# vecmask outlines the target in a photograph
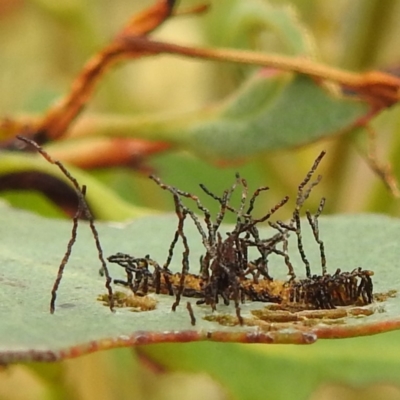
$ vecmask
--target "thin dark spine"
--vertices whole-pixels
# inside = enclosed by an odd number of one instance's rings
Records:
[[[311,279],[311,274],[310,265],[306,257],[303,246],[302,241],[301,227],[300,218],[300,211],[304,203],[308,198],[312,190],[321,180],[321,176],[317,177],[316,181],[312,182],[305,192],[304,190],[307,184],[309,183],[319,164],[326,153],[325,151],[322,151],[316,159],[313,164],[311,168],[303,180],[298,187],[298,192],[296,200],[296,204],[291,224],[290,225],[294,224],[297,237],[297,241],[299,252],[306,269],[306,274],[307,278]]]
[[[261,187],[256,190],[253,194],[249,202],[249,207],[247,211],[246,210],[246,214],[250,215],[254,208],[255,203],[256,199],[260,194],[262,191],[266,191],[269,190],[269,187],[265,186],[266,187]]]
[[[295,230],[297,237],[297,243],[299,252],[306,269],[306,274],[307,278],[311,278],[311,274],[310,265],[305,253],[302,241],[301,224],[300,220],[299,211],[296,209],[294,214]]]
[[[259,237],[258,231],[255,226],[249,231],[247,231],[246,235],[247,237],[243,239],[244,242],[247,247],[253,246],[257,248],[261,256],[259,260],[254,264],[257,271],[258,276],[261,275],[272,282],[273,278],[269,275],[268,268],[268,258],[269,254],[273,252],[273,249],[275,249],[277,244],[283,240],[283,236],[280,232],[272,237],[266,240],[261,240]],[[254,240],[249,240],[250,233]],[[270,223],[273,228],[277,224]],[[280,230],[279,226],[277,229]]]
[[[215,200],[222,205],[224,205],[225,210],[229,210],[229,211],[234,213],[235,214],[237,213],[236,209],[233,207],[229,205],[229,201],[231,198],[232,194],[235,190],[238,183],[239,175],[240,174],[236,174],[236,180],[231,187],[227,190],[225,190],[222,196],[218,196],[209,190],[206,186],[201,183],[199,185],[203,192]],[[217,225],[214,230],[217,229],[220,223],[215,222]],[[217,216],[216,221],[217,221],[221,218]],[[222,215],[221,222],[223,218],[223,216]],[[222,212],[220,211],[219,215]],[[224,212],[223,214],[225,214],[225,211]]]
[[[113,307],[114,305],[113,293],[111,285],[112,279],[109,273],[107,265],[105,261],[103,251],[101,246],[99,237],[98,232],[94,224],[93,217],[87,205],[85,200],[83,210],[88,221],[93,235],[98,253],[98,257],[100,261],[102,266],[100,270],[106,278],[105,286],[108,292],[109,300],[109,306],[111,311],[114,311]],[[84,196],[83,199],[84,200]]]
[[[153,260],[151,260],[151,262],[154,268],[153,277],[153,284],[155,289],[155,293],[158,294],[160,293],[161,289],[161,274],[162,276],[160,265],[159,267],[158,263]]]
[[[184,290],[185,278],[188,273],[189,269],[189,252],[190,252],[186,236],[184,235],[183,230],[184,221],[186,217],[187,213],[183,211],[179,217],[179,222],[178,229],[180,233],[184,247],[183,257],[182,262],[182,270],[180,280],[179,287],[176,294],[176,299],[172,307],[172,311],[175,311],[180,302],[180,299]]]
[[[164,185],[168,190],[175,192],[179,195],[190,199],[194,200],[199,210],[203,212],[204,216],[204,220],[206,224],[209,234],[209,238],[213,231],[213,227],[211,221],[211,216],[210,212],[207,208],[203,206],[198,197],[188,192],[183,191],[179,189],[172,187],[168,187],[168,185]],[[207,241],[206,235],[198,219],[194,213],[189,209],[182,205],[182,207],[186,209],[188,213],[191,217],[203,239],[203,243],[207,249],[210,244],[210,238],[208,242]],[[171,188],[172,191],[168,189]]]
[[[215,200],[222,204],[223,200],[223,197],[218,196],[211,192],[204,184],[199,184],[200,188],[208,195]],[[226,191],[223,193],[227,192],[228,196],[228,201],[230,197],[230,196],[233,192],[236,186],[236,182],[228,191]],[[236,211],[233,207],[228,204],[226,204],[226,209],[234,213],[236,213]]]
[[[244,240],[238,237],[235,240],[235,244],[237,249],[239,249],[238,252],[238,260],[240,268],[244,277],[248,268],[248,249],[246,244]]]
[[[286,265],[288,269],[288,275],[290,275],[290,280],[292,280],[296,277],[293,266],[290,260],[287,250],[287,246],[284,246],[284,248],[282,251],[278,249],[274,248],[271,248],[271,252],[272,252],[283,257]],[[287,244],[287,239],[284,243],[286,242]]]
[[[172,260],[174,252],[174,249],[180,235],[178,231],[176,231],[174,235],[174,237],[170,245],[168,250],[168,254],[166,262],[165,261],[163,268],[167,270]]]
[[[315,181],[311,183],[310,187],[304,192],[305,187],[310,181],[312,177],[326,153],[325,151],[322,151],[316,159],[313,164],[311,168],[303,180],[298,187],[298,190],[296,202],[295,212],[299,213],[301,208],[304,203],[308,198],[312,190],[320,181],[322,177],[319,175]]]
[[[273,207],[270,210],[266,215],[261,218],[252,220],[247,224],[246,224],[241,228],[241,232],[248,230],[249,230],[254,226],[259,223],[265,222],[266,221],[276,212],[288,202],[289,198],[288,196],[285,196],[282,200]]]
[[[76,224],[75,232],[77,230],[78,220],[77,214],[80,215],[83,213],[88,221],[93,235],[98,252],[98,256],[102,266],[100,270],[106,277],[106,281],[105,286],[108,291],[110,311],[114,311],[114,299],[111,284],[112,280],[105,262],[97,230],[95,227],[93,218],[85,199],[86,188],[83,184],[82,188],[78,182],[63,165],[60,161],[54,159],[40,146],[37,143],[30,139],[17,135],[17,138],[22,141],[35,147],[38,152],[49,162],[56,165],[67,178],[68,178],[75,188],[79,203],[79,211],[74,217],[74,224]],[[67,262],[72,250],[72,247],[76,239],[76,232],[75,235],[75,239],[71,240],[68,245],[71,243],[71,248],[67,248],[67,253],[69,252],[67,258]],[[65,267],[65,263],[61,271],[61,279],[57,276],[54,287],[58,279],[57,288],[62,278],[62,273]],[[54,296],[52,291],[51,309],[53,314],[55,305],[53,301]]]
[[[291,275],[291,280],[294,280],[296,277],[296,275],[292,264],[291,264],[288,252],[288,235],[286,232],[283,236],[283,251],[286,265],[287,265],[289,272],[290,277]]]
[[[233,275],[233,295],[235,306],[236,314],[240,325],[243,326],[244,321],[242,316],[241,315],[241,309],[240,305],[241,297],[241,289],[240,280],[238,276]]]
[[[209,212],[206,208],[202,206],[199,200],[194,196],[187,192],[182,191],[174,187],[165,184],[161,182],[160,178],[150,174],[149,178],[151,179],[164,190],[168,191],[175,197],[176,196],[180,208],[190,215],[197,228],[199,232],[202,237],[202,241],[205,247],[209,251],[211,251],[208,240],[207,241],[207,236],[204,230],[195,214],[191,210],[184,206],[180,200],[179,196],[183,196],[195,200],[200,210],[206,210],[209,216]],[[211,223],[206,221],[208,227]]]
[[[247,250],[246,243],[240,237],[240,229],[243,224],[247,222],[251,218],[248,215],[244,216],[244,209],[246,204],[248,193],[248,187],[247,182],[243,177],[242,180],[237,172],[236,177],[236,182],[241,184],[243,189],[242,188],[241,200],[239,208],[237,211],[236,226],[232,233],[234,236],[234,240],[235,246],[237,250],[238,265],[240,273],[243,274],[247,267],[247,261],[248,263],[247,254]],[[246,231],[246,236],[250,235],[250,233]]]
[[[254,226],[246,232],[246,235],[252,235],[254,240],[255,241],[251,242],[247,239],[247,244],[254,244],[257,248],[261,256],[261,258],[262,262],[257,264],[258,269],[257,267],[259,273],[269,280],[273,280],[268,271],[268,256],[270,252],[268,247],[260,240],[258,229]]]
[[[108,257],[107,260],[112,263],[115,263],[119,265],[124,268],[127,276],[127,280],[126,281],[115,279],[113,281],[114,284],[121,284],[130,288],[133,293],[137,293],[136,292],[140,284],[141,279],[137,280],[135,278],[135,285],[133,285],[133,271],[137,274],[140,270],[137,265],[137,263],[141,259],[136,259],[126,254],[120,253],[116,254]]]
[[[208,232],[209,232],[209,242],[210,240],[210,236],[213,231],[213,227],[211,221],[211,215],[209,210],[205,207],[203,205],[200,201],[198,197],[187,192],[182,191],[178,189],[174,188],[175,191],[180,195],[184,197],[189,198],[195,201],[197,206],[199,210],[203,212],[204,216],[204,220],[206,224]],[[191,210],[187,209],[189,214],[194,222],[197,228],[201,234],[203,238],[203,245],[204,243],[204,238],[206,238],[205,232],[204,231],[196,216],[195,215]]]
[[[133,273],[127,269],[126,270],[127,278],[127,282],[129,287],[134,294],[136,291],[136,290],[133,284]],[[116,281],[115,279],[114,284]]]
[[[172,309],[174,312],[179,304],[182,292],[183,292],[186,273],[188,272],[188,258],[189,250],[186,238],[183,232],[183,228],[185,219],[186,219],[187,211],[182,204],[179,197],[178,193],[170,187],[166,188],[173,193],[174,202],[175,206],[175,212],[178,218],[178,226],[176,232],[182,239],[184,245],[184,249],[182,264],[182,269],[179,286],[176,292],[176,299],[172,306]]]
[[[237,218],[241,220],[242,216],[243,218],[244,208],[246,204],[248,193],[248,187],[247,182],[244,178],[240,178],[239,174],[236,174],[236,181],[242,185],[242,191],[240,204],[239,208],[237,212]]]
[[[229,191],[225,191],[221,199],[220,204],[220,209],[216,217],[215,223],[214,223],[212,227],[213,233],[212,240],[213,238],[213,244],[217,243],[216,242],[216,233],[218,230],[225,216],[226,211],[229,205],[228,206],[229,198],[230,198]]]
[[[73,218],[73,225],[70,239],[67,246],[67,249],[61,262],[59,266],[58,272],[51,291],[50,312],[52,315],[55,310],[55,304],[57,295],[57,291],[62,279],[64,270],[67,263],[72,252],[72,248],[76,240],[77,236],[78,219],[79,219],[82,209],[81,202],[79,202],[77,210]]]
[[[147,294],[149,290],[149,276],[151,275],[148,268],[149,266],[149,261],[148,263],[149,258],[147,257],[140,259],[140,263],[144,266],[140,268],[143,268],[144,272],[144,276],[142,279],[143,283],[142,284],[142,292],[145,294]]]
[[[323,150],[315,160],[310,170],[307,174],[303,181],[300,184],[298,188],[300,194],[301,193],[302,193],[304,188],[308,183],[309,182],[321,161],[324,156],[325,156],[326,152],[324,151]]]
[[[208,195],[219,202],[221,202],[221,197],[218,196],[213,193],[203,184],[199,184],[200,188]]]
[[[194,326],[196,325],[196,319],[194,315],[194,312],[192,306],[190,302],[187,302],[186,307],[189,313],[190,318],[191,322],[191,325]]]
[[[362,273],[364,278],[363,291],[365,292],[367,303],[369,304],[373,302],[373,285],[371,277],[370,271],[362,271],[361,273]]]
[[[321,260],[322,274],[322,275],[326,275],[327,271],[326,264],[326,259],[323,241],[320,239],[319,234],[318,218],[321,214],[323,210],[325,203],[325,198],[322,198],[316,214],[315,214],[313,218],[311,214],[308,210],[306,212],[307,218],[312,229],[313,234],[316,241],[319,244]]]
[[[220,209],[212,226],[212,235],[209,236],[212,238],[212,243],[215,244],[216,242],[216,234],[225,216],[227,210],[228,210],[234,213],[238,213],[235,209],[229,205],[229,202],[233,193],[235,190],[238,183],[240,183],[240,177],[238,173],[236,173],[236,179],[232,186],[227,190],[224,191],[222,197],[217,196],[210,191],[202,184],[200,186],[205,193],[209,195],[220,203]]]
[[[189,209],[185,207],[185,209],[190,216],[196,227],[202,238],[202,242],[207,251],[212,253],[212,242],[211,244],[208,238],[207,240],[207,236],[199,220],[195,214]],[[209,238],[210,236],[210,231],[209,233]]]
[[[165,273],[164,269],[163,271],[163,275],[166,286],[168,290],[168,294],[172,296],[174,294],[173,289],[172,283],[171,282],[169,278],[169,274]],[[161,287],[161,281],[160,283],[160,289]]]
[[[196,202],[198,209],[202,211],[204,215],[204,220],[206,224],[208,232],[208,240],[206,239],[206,235],[194,213],[191,216],[192,220],[193,220],[197,227],[197,228],[202,236],[203,242],[203,246],[204,244],[207,249],[207,244],[209,248],[210,247],[214,240],[215,232],[215,230],[211,221],[211,215],[209,210],[205,207],[204,207],[200,201],[197,196],[191,196],[192,199]]]
[[[209,211],[201,204],[197,197],[168,185],[161,182],[160,178],[153,175],[149,177],[164,190],[168,191],[173,194],[176,215],[178,216],[178,226],[173,240],[170,246],[167,261],[163,268],[167,268],[172,259],[173,254],[173,250],[180,235],[183,242],[184,248],[182,264],[182,270],[179,287],[176,292],[176,299],[172,307],[173,312],[179,304],[184,288],[185,278],[189,270],[189,259],[188,261],[189,249],[187,239],[183,231],[183,223],[188,213],[190,215],[199,232],[202,237],[202,241],[208,253],[212,252],[211,248],[206,235],[196,215],[189,209],[182,204],[179,196],[190,198],[196,202],[199,208],[206,216],[206,223],[209,230],[211,228],[210,215]],[[171,293],[171,287],[167,276],[164,277]]]
[[[244,325],[244,320],[242,316],[241,315],[241,309],[238,302],[237,305],[235,301],[235,305],[236,315],[238,319],[239,324],[242,326]]]
[[[207,251],[205,255],[200,257],[200,274],[202,278],[205,282],[208,282],[210,277],[210,272],[209,270],[211,258],[211,253]]]
[[[289,257],[288,250],[288,235],[289,237],[288,231],[291,229],[286,225],[281,222],[282,221],[277,221],[277,223],[270,223],[269,225],[274,228],[278,230],[280,236],[273,237],[271,241],[276,244],[282,241],[282,256],[284,257],[285,263],[288,268],[288,275],[290,275],[290,280],[295,280],[296,276],[294,269]],[[278,254],[280,253],[275,253]]]

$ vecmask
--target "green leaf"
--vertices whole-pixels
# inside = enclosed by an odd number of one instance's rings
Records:
[[[369,106],[365,103],[352,99],[339,97],[304,76],[291,77],[287,74],[269,74],[265,70],[261,70],[247,81],[237,93],[226,101],[213,108],[201,110],[191,114],[171,117],[143,116],[138,118],[102,116],[79,122],[71,136],[88,135],[100,135],[118,137],[138,137],[167,142],[184,149],[204,159],[215,161],[230,161],[239,160],[262,152],[297,147],[335,134],[350,128],[356,121],[367,113]]]
[[[140,216],[151,214],[150,210],[133,205],[125,201],[98,181],[88,174],[81,170],[68,165],[68,169],[72,175],[81,183],[89,187],[86,197],[88,203],[96,218],[99,219],[119,221]],[[71,182],[53,165],[47,162],[40,155],[21,154],[17,154],[13,152],[1,152],[0,163],[0,176],[22,172],[41,172],[54,177],[72,186]]]
[[[193,343],[185,345],[176,344],[145,346],[139,347],[140,354],[166,370],[207,373],[224,386],[231,398],[238,400],[287,399],[307,400],[311,398],[312,393],[326,385],[344,386],[354,388],[364,388],[364,396],[347,398],[364,398],[365,394],[370,392],[368,385],[391,384],[398,386],[400,378],[400,362],[397,356],[400,350],[400,332],[396,331],[374,336],[331,341],[321,340],[311,346],[294,346],[276,345],[272,346],[207,343]],[[379,399],[383,396],[374,396],[370,399]]]
[[[293,8],[289,6],[275,5],[265,2],[256,1],[226,0],[220,0],[214,4],[210,13],[209,18],[210,25],[207,34],[212,37],[215,45],[221,46],[249,48],[249,43],[254,43],[254,35],[260,33],[272,32],[283,45],[279,48],[288,54],[308,56],[312,56],[315,49],[310,34],[299,20]]]
[[[155,311],[133,312],[128,308],[118,309],[114,314],[96,298],[105,293],[104,280],[98,274],[99,265],[97,253],[88,227],[83,223],[78,232],[78,240],[60,286],[55,315],[49,313],[50,290],[56,277],[58,265],[64,254],[71,228],[69,222],[47,219],[0,205],[0,283],[1,289],[0,362],[37,360],[46,361],[72,357],[97,350],[150,343],[209,340],[222,341],[280,343],[311,343],[318,338],[347,337],[371,334],[399,328],[400,324],[400,300],[397,296],[366,307],[374,312],[368,316],[348,316],[334,322],[318,318],[314,323],[261,323],[251,314],[251,310],[263,309],[265,303],[247,302],[241,306],[243,317],[249,322],[255,321],[261,326],[226,326],[210,320],[210,316],[220,315],[231,323],[237,324],[233,306],[218,305],[218,313],[212,314],[208,306],[197,306],[191,298],[197,325],[192,328],[185,304],[188,299],[183,299],[176,312],[171,312],[172,297],[164,295],[155,296],[158,302]],[[323,217],[319,224],[326,244],[329,271],[354,269],[359,266],[375,271],[375,292],[385,292],[400,288],[400,278],[396,267],[400,254],[400,249],[396,241],[400,233],[400,224],[397,220],[377,215]],[[149,254],[161,264],[164,262],[176,225],[176,217],[171,215],[138,218],[127,225],[99,223],[97,224],[106,257],[120,251],[140,257]],[[203,253],[201,239],[194,226],[188,225],[186,230],[190,243],[191,270],[197,273],[199,256]],[[305,247],[314,273],[320,273],[318,250],[310,234],[305,233]],[[270,260],[273,276],[285,276],[281,258]],[[290,246],[292,260],[299,275],[303,268],[294,246]],[[113,264],[110,268],[113,278],[124,278],[124,270]],[[180,270],[179,248],[175,256],[173,269]],[[262,230],[261,235],[270,234]]]
[[[339,132],[351,125],[367,111],[368,105],[353,100],[335,97],[308,78],[303,76],[297,76],[284,85],[285,76],[270,77],[264,72],[260,70],[221,111],[216,119],[192,124],[188,129],[188,140],[186,144],[193,151],[205,157],[230,160],[253,155],[261,151],[285,149],[306,144]]]

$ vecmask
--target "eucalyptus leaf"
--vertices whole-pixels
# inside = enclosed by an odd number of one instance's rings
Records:
[[[68,165],[68,169],[72,176],[76,178],[81,183],[89,187],[86,196],[87,201],[93,213],[97,219],[111,220],[118,221],[145,215],[152,213],[151,210],[133,205],[125,201],[104,185],[90,175],[81,170]],[[22,154],[18,154],[14,152],[6,152],[2,151],[0,159],[0,176],[5,176],[15,174],[22,172],[38,172],[43,173],[58,179],[72,186],[71,181],[57,168],[53,165],[44,161],[40,155]]]
[[[133,117],[99,116],[81,120],[71,132],[70,137],[97,135],[113,137],[138,137],[167,142],[177,147],[182,148],[204,159],[212,161],[234,161],[250,157],[261,152],[292,148],[319,140],[349,129],[363,116],[368,112],[369,105],[361,101],[339,96],[304,76],[292,76],[286,73],[271,73],[266,70],[260,70],[254,75],[233,95],[221,103],[211,107],[186,114],[173,116],[157,115]]]
[[[290,148],[306,144],[342,131],[352,125],[359,118],[367,112],[368,106],[362,102],[339,97],[321,87],[309,78],[302,76],[294,76],[286,85],[282,85],[283,76],[270,77],[265,71],[260,71],[223,107],[216,119],[200,121],[189,126],[186,145],[193,151],[205,157],[230,160],[250,156],[259,152]]]
[[[213,4],[209,17],[210,23],[208,35],[212,37],[213,41],[217,46],[238,47],[248,47],[249,42],[254,42],[254,36],[258,33],[273,33],[282,45],[281,48],[289,54],[308,56],[313,56],[315,49],[311,34],[301,22],[295,12],[294,8],[287,5],[280,5],[254,0],[244,2],[240,0],[221,0]]]
[[[71,357],[102,349],[170,341],[196,341],[203,340],[278,343],[313,343],[317,338],[348,337],[371,334],[396,329],[400,326],[400,300],[395,296],[365,307],[372,311],[372,315],[349,315],[334,323],[321,319],[314,324],[288,323],[275,323],[238,326],[232,306],[219,305],[213,314],[208,306],[197,306],[194,299],[183,298],[176,312],[170,311],[174,298],[166,295],[154,295],[157,303],[154,311],[133,312],[128,308],[118,308],[114,314],[97,297],[106,293],[103,279],[98,275],[99,261],[91,233],[86,224],[81,222],[77,241],[59,289],[55,315],[49,313],[50,292],[70,236],[71,226],[68,221],[47,219],[0,205],[0,283],[1,287],[0,326],[0,362],[37,360],[48,361]],[[400,252],[397,242],[400,232],[400,223],[395,219],[377,215],[322,217],[319,225],[326,245],[329,271],[354,269],[360,267],[374,271],[375,293],[400,289],[400,277],[396,267]],[[176,215],[164,215],[139,218],[127,224],[113,223],[97,223],[105,256],[122,251],[139,257],[149,254],[162,265],[176,226]],[[201,239],[195,227],[188,224],[186,231],[190,244],[191,271],[197,273],[200,256],[203,252]],[[311,234],[306,231],[304,244],[314,273],[320,273],[319,252]],[[264,309],[265,303],[247,302],[241,306],[242,314],[246,321],[257,320],[250,311]],[[271,259],[271,272],[274,277],[285,277],[286,271],[280,258]],[[289,248],[291,257],[299,276],[305,269],[292,242]],[[124,270],[115,264],[109,266],[113,278],[124,278]],[[191,301],[197,324],[192,326],[186,307],[187,300]],[[177,271],[181,270],[180,252],[177,248],[172,268]],[[212,319],[215,315],[225,316],[233,322],[227,326]],[[260,234],[269,236],[270,232],[262,230]]]
[[[325,398],[325,396],[314,394],[319,389],[335,387],[359,390],[359,394],[344,398],[359,399],[367,399],[398,398],[384,396],[378,385],[393,385],[397,388],[400,377],[400,362],[397,356],[400,350],[400,330],[373,336],[336,340],[321,340],[311,346],[294,346],[278,345],[274,346],[207,343],[176,344],[144,346],[139,347],[140,354],[165,370],[172,371],[181,371],[202,373],[206,372],[222,385],[229,394],[230,398],[239,400],[290,399],[304,400],[312,398]],[[344,397],[328,395],[327,399]],[[375,396],[370,392],[375,391]]]

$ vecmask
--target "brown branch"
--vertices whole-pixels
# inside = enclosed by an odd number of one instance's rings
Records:
[[[131,59],[160,54],[171,54],[194,58],[238,63],[278,69],[307,75],[320,80],[326,80],[335,82],[351,90],[369,102],[373,107],[374,113],[399,101],[400,79],[392,75],[376,71],[365,73],[357,73],[346,71],[320,64],[304,58],[261,53],[250,51],[230,49],[215,49],[191,47],[162,42],[149,39],[146,35],[151,32],[170,16],[175,1],[160,0],[156,5],[135,16],[116,37],[113,42],[88,61],[73,83],[69,94],[59,103],[52,107],[42,119],[26,128],[23,134],[34,136],[37,141],[41,143],[62,137],[70,125],[83,109],[89,100],[97,83],[108,68],[117,62],[127,58]],[[195,12],[196,8],[188,11]]]
[[[54,157],[67,163],[84,169],[105,168],[112,166],[126,166],[147,174],[155,172],[144,163],[149,156],[168,150],[170,145],[163,142],[154,142],[138,138],[108,138],[100,137],[98,138],[91,138],[88,140],[77,140],[72,142],[72,145],[57,146],[51,147],[51,152]]]
[[[368,135],[368,147],[367,154],[362,154],[367,163],[371,169],[383,182],[393,197],[399,199],[400,197],[400,193],[398,181],[394,174],[393,175],[392,166],[388,163],[384,163],[379,160],[377,154],[376,131],[368,124],[364,125],[364,127],[367,131]]]
[[[290,57],[281,55],[260,53],[245,50],[225,49],[221,48],[217,49],[197,48],[156,41],[147,38],[131,37],[127,37],[123,39],[131,49],[132,56],[139,51],[157,54],[170,54],[183,55],[187,57],[255,65],[304,74],[311,77],[335,82],[350,89],[376,103],[380,103],[381,106],[388,106],[393,104],[400,100],[400,79],[392,75],[377,71],[373,71],[365,73],[357,73],[346,71],[320,64],[308,59],[299,57]]]
[[[25,134],[34,134],[36,140],[40,143],[53,139],[57,139],[63,135],[71,123],[79,114],[83,109],[92,94],[96,84],[108,67],[118,60],[120,56],[124,54],[126,45],[121,42],[120,38],[125,36],[134,37],[144,37],[156,29],[171,16],[177,0],[159,0],[155,5],[135,15],[108,46],[88,61],[81,72],[72,84],[70,92],[62,101],[51,108],[40,122],[35,126],[30,126],[30,132],[25,132]],[[198,11],[197,9],[191,9],[192,13]],[[140,57],[141,53],[137,52],[136,57]]]
[[[159,0],[155,5],[146,9],[139,13],[134,15],[130,20],[127,25],[123,28],[118,36],[123,35],[142,36],[149,34],[157,28],[166,20],[171,16],[174,7],[176,3],[176,0]]]
[[[71,89],[65,98],[50,109],[35,129],[39,136],[35,139],[41,142],[49,140],[54,140],[61,137],[65,132],[71,123],[79,114],[89,100],[97,83],[100,79],[107,68],[111,66],[112,62],[116,60],[123,50],[120,46],[111,45],[106,48],[100,53],[89,60],[81,72],[72,84]]]
[[[201,14],[209,11],[211,4],[201,4],[195,6],[184,9],[180,9],[175,11],[173,11],[172,15],[175,16],[183,16]]]

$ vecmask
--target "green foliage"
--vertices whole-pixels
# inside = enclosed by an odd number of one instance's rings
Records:
[[[307,30],[299,20],[294,9],[289,6],[277,6],[266,2],[256,1],[243,2],[239,0],[222,0],[215,3],[209,17],[210,29],[206,32],[215,45],[221,46],[246,48],[251,47],[263,31],[272,31],[280,42],[279,51],[283,51],[294,55],[313,56],[315,50],[312,36],[307,34]]]
[[[135,206],[126,202],[110,190],[105,186],[83,171],[68,166],[68,169],[79,182],[82,182],[90,188],[87,195],[87,201],[93,212],[97,218],[107,220],[125,220],[150,213],[147,209]],[[4,152],[1,157],[0,170],[0,175],[6,176],[8,174],[22,172],[40,172],[64,181],[70,185],[72,183],[55,166],[45,162],[40,157],[28,155],[22,155],[8,152]]]
[[[186,150],[199,158],[216,162],[232,162],[256,156],[261,152],[286,149],[307,144],[347,130],[368,112],[369,106],[363,102],[339,97],[319,86],[309,78],[300,76],[291,78],[285,74],[272,75],[266,70],[261,70],[249,79],[236,93],[221,104],[189,114],[171,117],[162,116],[130,117],[100,117],[91,129],[94,134],[110,137],[136,137],[164,141],[177,148]],[[52,147],[56,148],[64,147],[62,143]],[[77,131],[83,130],[78,124]]]
[[[226,388],[232,399],[248,399],[261,400],[267,398],[308,400],[314,391],[328,382],[356,388],[365,387],[371,392],[370,386],[381,382],[398,384],[400,377],[398,360],[395,355],[399,350],[399,331],[380,335],[355,339],[345,339],[334,341],[319,341],[311,346],[263,345],[248,345],[205,343],[159,345],[141,347],[139,351],[165,367],[184,371],[199,372],[206,370]]]

